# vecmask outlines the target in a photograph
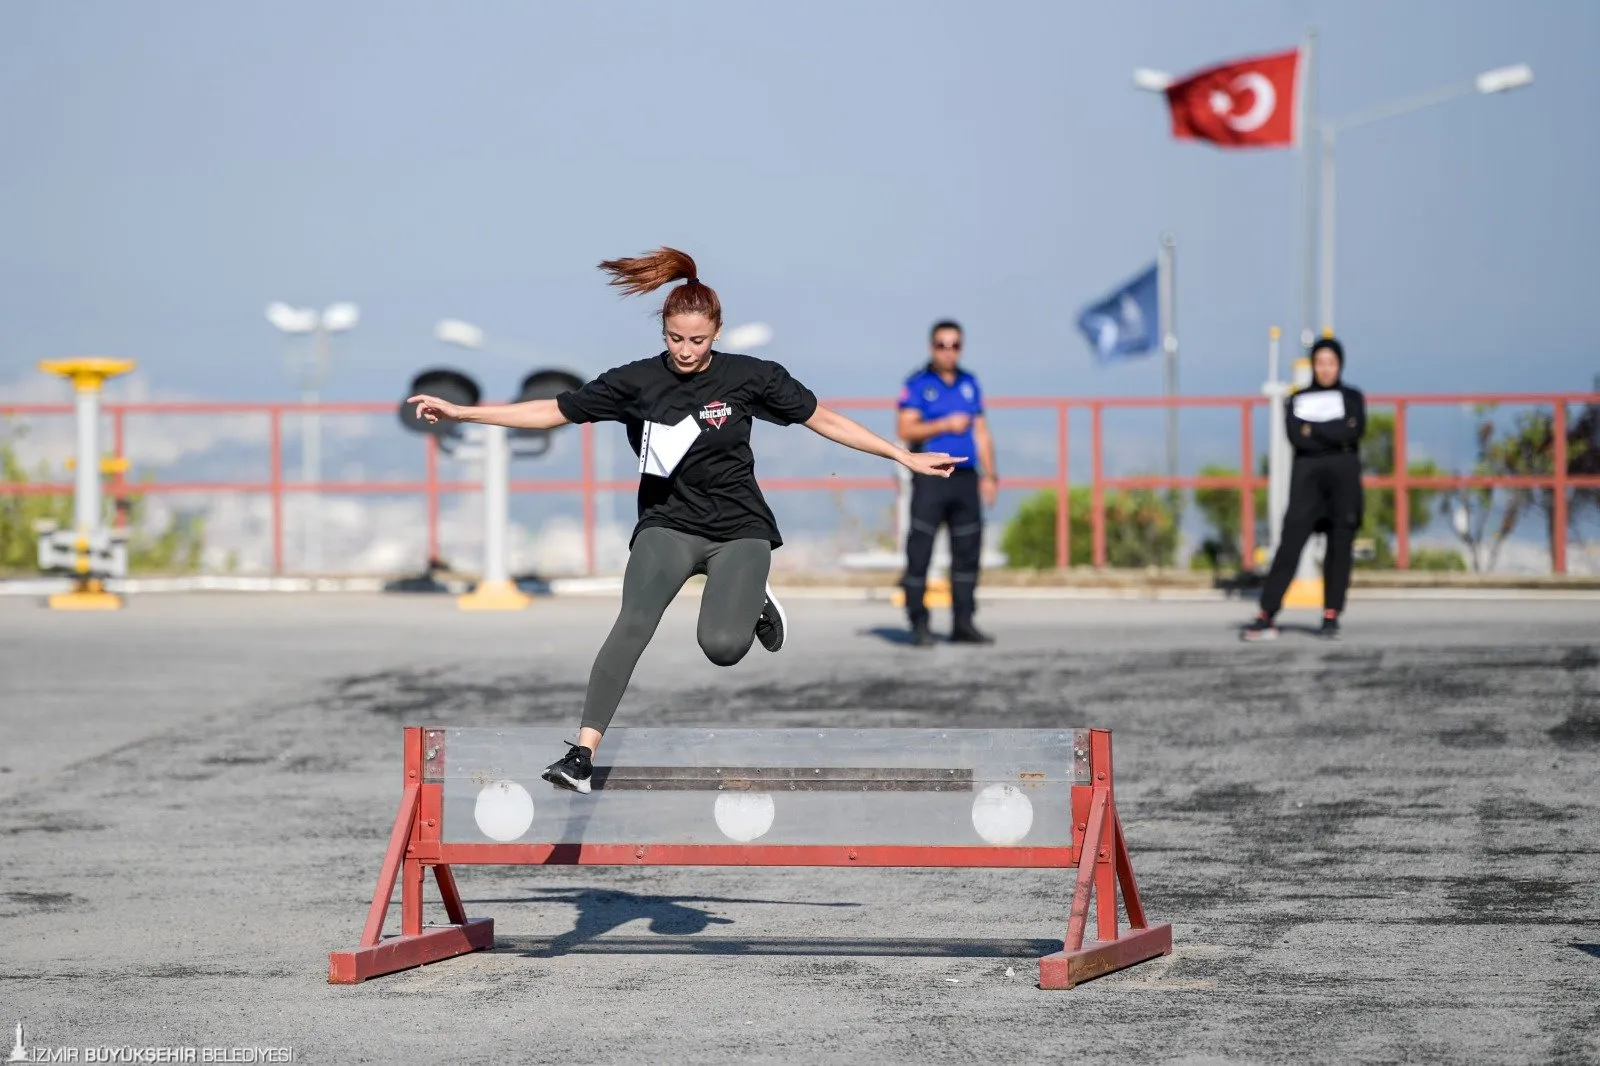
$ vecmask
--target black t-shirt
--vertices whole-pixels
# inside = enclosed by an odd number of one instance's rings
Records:
[[[645,528],[660,526],[718,541],[748,538],[767,539],[775,549],[782,543],[773,515],[758,487],[750,438],[752,417],[782,426],[809,420],[817,406],[816,396],[776,362],[714,351],[709,366],[700,373],[684,375],[673,369],[667,352],[609,370],[579,389],[556,397],[561,414],[572,423],[617,421],[625,424],[630,447],[639,455],[650,423],[650,433],[684,433],[683,420],[692,418],[699,431],[668,475],[641,473],[638,501],[639,519],[629,543]]]

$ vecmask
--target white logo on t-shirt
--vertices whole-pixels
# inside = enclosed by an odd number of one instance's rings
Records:
[[[721,401],[711,401],[700,412],[699,417],[714,428],[720,429],[726,420],[732,415],[733,411],[729,405]]]
[[[1305,422],[1321,423],[1337,421],[1345,417],[1344,397],[1340,390],[1319,390],[1295,395],[1293,402],[1293,411],[1296,417]]]
[[[662,477],[670,476],[703,429],[694,415],[689,415],[675,425],[647,422],[643,425],[639,455],[639,473]]]

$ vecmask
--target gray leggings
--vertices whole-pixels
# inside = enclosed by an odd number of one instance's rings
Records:
[[[641,531],[635,539],[625,572],[620,613],[592,667],[581,725],[604,733],[617,709],[640,656],[652,638],[665,611],[689,577],[697,573],[706,574],[698,625],[698,642],[708,658],[719,666],[732,666],[743,658],[753,642],[756,623],[764,604],[772,547],[766,539],[742,539],[720,542],[662,527],[651,527]]]

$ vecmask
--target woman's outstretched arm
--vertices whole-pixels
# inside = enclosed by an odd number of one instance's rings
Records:
[[[416,404],[416,417],[435,424],[442,419],[505,427],[515,429],[545,430],[565,426],[568,422],[554,399],[543,399],[503,405],[462,406],[434,397],[423,394],[409,397],[407,402]]]
[[[951,456],[944,453],[910,452],[888,441],[846,416],[818,404],[812,416],[804,424],[813,431],[830,440],[862,452],[893,460],[915,473],[948,477],[957,462],[967,458]]]

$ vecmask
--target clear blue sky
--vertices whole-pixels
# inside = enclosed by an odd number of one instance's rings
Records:
[[[430,338],[432,322],[448,314],[581,365],[610,365],[656,351],[647,301],[618,301],[593,264],[669,242],[692,251],[735,320],[772,322],[776,355],[823,395],[887,395],[922,354],[928,322],[950,314],[969,324],[969,361],[992,393],[1128,394],[1160,389],[1157,362],[1097,370],[1072,324],[1078,308],[1148,261],[1163,228],[1180,240],[1180,320],[1185,391],[1238,394],[1259,387],[1267,326],[1289,321],[1294,291],[1295,156],[1288,152],[1229,153],[1170,139],[1164,101],[1129,86],[1135,65],[1181,72],[1228,58],[1294,46],[1308,24],[1320,30],[1324,113],[1339,116],[1515,61],[1533,65],[1536,85],[1502,97],[1472,98],[1353,133],[1341,144],[1340,331],[1350,347],[1350,379],[1372,391],[1587,387],[1600,368],[1590,328],[1600,189],[1600,5],[1587,0],[1383,2],[833,2],[499,3],[12,0],[0,19],[0,388],[27,377],[36,358],[90,352],[136,357],[155,388],[221,398],[286,398],[293,393],[264,304],[359,301],[364,321],[338,343],[331,397],[398,398],[414,368],[454,357]],[[490,395],[508,393],[519,370],[484,362]]]

